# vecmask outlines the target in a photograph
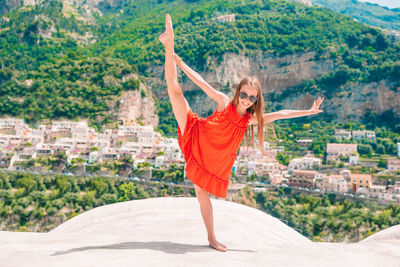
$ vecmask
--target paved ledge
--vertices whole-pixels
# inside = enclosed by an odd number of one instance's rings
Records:
[[[16,232],[0,231],[0,266],[116,266],[341,266],[400,266],[400,224],[375,234],[358,243],[317,243],[311,241],[275,218],[253,208],[223,200],[211,199],[214,209],[214,221],[217,239],[228,247],[228,252],[219,252],[209,247],[197,199],[190,197],[175,198],[169,197],[137,200],[98,207],[73,218],[47,233]]]

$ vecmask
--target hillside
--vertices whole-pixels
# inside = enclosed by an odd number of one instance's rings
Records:
[[[313,5],[325,7],[331,9],[336,12],[354,18],[358,21],[365,23],[372,26],[384,28],[392,30],[400,30],[400,8],[391,9],[380,5],[366,2],[355,1],[351,0],[309,0]]]
[[[90,118],[91,124],[100,129],[102,124],[115,120],[111,111],[117,104],[118,96],[125,90],[140,90],[145,95],[153,96],[159,107],[159,115],[170,118],[170,108],[161,100],[166,98],[165,84],[163,76],[163,51],[157,37],[162,32],[164,17],[167,12],[172,16],[176,33],[176,51],[190,65],[201,73],[216,88],[229,91],[243,75],[256,75],[261,79],[265,97],[274,103],[272,109],[291,106],[306,108],[314,95],[327,95],[327,115],[340,114],[336,119],[359,119],[372,112],[378,117],[388,111],[390,118],[400,117],[400,111],[397,107],[400,69],[400,46],[388,40],[382,31],[357,22],[350,18],[327,10],[284,1],[161,1],[107,1],[108,6],[99,1],[88,1],[89,5],[77,0],[73,6],[70,2],[51,0],[36,5],[17,8],[1,17],[0,34],[0,115],[19,116],[34,124],[40,119],[51,118]],[[213,106],[205,103],[203,95],[183,76],[182,82],[190,103],[202,115],[209,113]],[[234,14],[235,22],[224,22],[218,19],[223,14]],[[355,103],[373,102],[377,97],[383,100],[376,104],[361,105]],[[132,73],[138,74],[136,79],[127,80],[123,77]],[[339,105],[344,99],[348,107],[344,109]],[[372,91],[366,95],[363,93],[367,85]],[[172,122],[161,120],[161,127]],[[359,88],[353,92],[353,86]]]

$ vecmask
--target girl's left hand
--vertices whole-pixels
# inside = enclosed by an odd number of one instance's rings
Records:
[[[317,114],[323,112],[323,110],[319,110],[319,108],[324,99],[324,98],[319,97],[318,99],[314,101],[312,106],[309,111],[310,111],[310,114]]]

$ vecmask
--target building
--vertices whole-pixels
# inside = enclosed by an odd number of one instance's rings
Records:
[[[400,181],[396,181],[394,186],[393,187],[393,193],[398,194],[400,194]]]
[[[357,165],[359,162],[359,158],[358,154],[353,155],[355,154],[351,155],[349,155],[349,164],[352,165]]]
[[[53,150],[51,145],[45,143],[41,143],[36,146],[36,155],[39,156],[49,156],[53,154]]]
[[[365,139],[374,140],[376,139],[375,132],[373,131],[361,130],[363,131],[352,131],[352,135],[353,139]]]
[[[163,164],[164,166],[165,157],[160,155],[159,157],[158,155],[155,159],[155,168],[158,168],[162,166]]]
[[[248,162],[248,175],[255,174],[260,177],[271,177],[274,175],[279,173],[279,169],[277,163],[278,162],[257,162],[251,161],[253,162]]]
[[[348,191],[347,183],[345,178],[341,175],[331,175],[329,176],[328,177],[328,191],[339,192],[344,193]]]
[[[350,170],[344,169],[340,171],[339,174],[343,176],[346,180],[348,183],[350,180],[350,174],[351,174]]]
[[[393,159],[388,159],[387,162],[387,168],[389,172],[394,173],[398,171],[400,171],[400,159],[399,159],[391,158]]]
[[[91,163],[96,163],[98,161],[99,157],[99,151],[93,151],[89,153],[88,158],[88,162]]]
[[[314,187],[319,189],[323,192],[324,192],[328,191],[329,181],[329,179],[327,175],[323,173],[317,173],[315,177]]]
[[[335,129],[335,137],[342,139],[350,139],[351,137],[351,132],[343,129]]]
[[[380,199],[384,199],[385,197],[386,190],[386,186],[380,185],[371,185],[370,190],[369,188],[370,195],[371,197]]]
[[[306,170],[313,170],[321,166],[321,159],[312,157],[305,157],[301,158],[296,158],[291,160],[289,164],[288,169],[289,173],[291,173],[295,170],[297,169]]]
[[[397,155],[400,159],[400,143],[397,143]]]
[[[212,19],[220,23],[233,22],[235,22],[235,14],[228,14],[224,15],[221,15],[215,18]]]
[[[342,144],[332,143],[328,143],[327,146],[327,156],[326,160],[331,162],[333,161],[334,162],[338,161],[340,156],[348,156],[357,154],[357,144]]]
[[[300,139],[296,141],[298,145],[304,146],[308,146],[312,144],[313,140],[314,139]]]
[[[304,170],[294,170],[293,174],[292,175],[289,179],[289,185],[294,187],[313,188],[315,183],[315,178],[317,173],[316,171]]]
[[[101,152],[102,157],[100,158],[104,161],[105,160],[115,160],[119,159],[119,155],[116,149],[112,148],[105,148],[107,149],[103,149]]]
[[[372,184],[372,178],[370,174],[355,174],[351,173],[350,176],[350,180],[349,184],[351,189],[353,192],[354,193],[360,188],[366,188],[368,191]]]

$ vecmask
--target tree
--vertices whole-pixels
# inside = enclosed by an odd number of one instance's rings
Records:
[[[362,154],[360,155],[364,155],[371,154],[372,153],[372,149],[371,145],[367,144],[360,144],[356,147],[358,148],[358,153]]]
[[[17,179],[16,183],[16,187],[18,188],[22,188],[25,190],[25,194],[27,194],[32,191],[36,189],[37,188],[37,184],[35,180],[32,177],[28,176],[24,176],[21,178]]]
[[[387,168],[387,161],[383,159],[380,159],[378,163],[378,167],[383,168]]]
[[[284,165],[288,166],[288,165],[290,161],[289,156],[283,153],[279,152],[276,155],[276,160],[277,158],[278,162]]]
[[[68,179],[68,178],[64,176],[59,176],[61,177],[57,177],[55,182],[56,186],[59,190],[61,195],[63,195],[71,190],[71,184]]]

